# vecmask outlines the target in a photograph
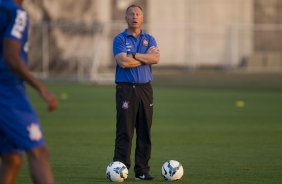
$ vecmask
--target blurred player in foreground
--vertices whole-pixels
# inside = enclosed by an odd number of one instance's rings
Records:
[[[23,160],[23,153],[26,153],[32,180],[35,184],[54,184],[53,175],[49,164],[48,151],[42,132],[39,120],[28,98],[25,87],[24,81],[37,90],[48,106],[49,112],[54,111],[57,107],[57,99],[55,95],[47,90],[47,88],[38,80],[32,76],[27,66],[28,36],[28,18],[27,14],[21,7],[24,0],[0,0],[0,36],[1,40],[0,47],[0,159],[0,184],[14,184]]]
[[[144,20],[143,11],[141,7],[137,5],[131,5],[126,9],[125,17],[129,28],[119,34],[114,38],[113,45],[113,51],[115,59],[117,63],[116,68],[116,76],[115,80],[116,84],[116,102],[117,118],[116,129],[115,150],[113,160],[123,162],[129,169],[130,165],[130,158],[133,134],[135,128],[136,130],[135,168],[134,166],[135,178],[139,180],[150,180],[155,179],[149,173],[149,162],[151,155],[151,130],[153,110],[153,90],[151,85],[152,77],[152,64],[159,64],[160,53],[155,40],[154,37],[144,32],[141,28]]]

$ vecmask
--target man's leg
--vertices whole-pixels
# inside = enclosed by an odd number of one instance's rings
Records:
[[[132,86],[124,84],[119,84],[116,88],[116,108],[117,112],[116,121],[116,132],[115,147],[114,156],[113,160],[123,162],[127,167],[129,169],[131,165],[130,160],[132,142],[133,134],[134,136],[135,120],[135,108],[134,89]]]
[[[31,174],[32,179],[35,184],[53,184],[54,182],[53,176],[49,162],[49,155],[48,150],[46,146],[41,146],[43,147],[38,147],[31,150],[27,151],[27,157]]]
[[[136,134],[137,132],[136,139],[135,162],[135,166],[134,170],[136,175],[149,174],[150,169],[149,165],[149,161],[151,156],[151,128],[152,124],[153,108],[153,91],[151,85],[147,85],[139,88],[138,93],[139,96],[142,100],[140,104],[139,103],[138,119],[137,117]],[[151,176],[150,179],[152,179]]]
[[[5,154],[1,155],[0,170],[0,184],[13,184],[16,182],[16,178],[18,174],[21,167],[23,158],[22,154],[18,153],[11,153],[9,154]]]

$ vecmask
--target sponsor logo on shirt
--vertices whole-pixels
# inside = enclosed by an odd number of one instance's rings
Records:
[[[13,36],[19,39],[21,39],[23,35],[22,35],[24,31],[27,24],[27,13],[25,11],[21,10],[17,10],[17,14],[15,20],[15,22],[12,29],[11,34]]]
[[[126,42],[126,48],[127,52],[130,52],[132,48],[133,47],[129,44],[131,43]]]
[[[27,41],[24,46],[24,50],[27,54],[28,53],[29,47],[29,45]]]

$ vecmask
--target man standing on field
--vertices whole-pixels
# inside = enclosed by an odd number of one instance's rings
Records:
[[[116,108],[117,112],[116,121],[116,133],[114,157],[113,160],[123,162],[129,169],[130,165],[130,158],[133,134],[136,127],[136,138],[135,161],[135,165],[134,169],[135,173],[135,178],[139,180],[150,180],[155,179],[149,173],[149,160],[151,156],[151,130],[153,110],[153,92],[151,84],[152,78],[152,64],[158,64],[160,59],[160,53],[155,40],[152,36],[144,32],[141,28],[144,20],[143,11],[141,7],[137,5],[131,5],[126,9],[125,18],[129,28],[119,34],[114,38],[113,45],[113,53],[117,64],[116,69],[115,81],[116,85]]]
[[[48,155],[48,150],[42,132],[39,120],[28,98],[25,87],[24,81],[36,89],[47,104],[49,112],[54,111],[57,107],[57,99],[55,95],[47,90],[47,88],[38,80],[32,76],[27,66],[28,59],[27,55],[28,47],[28,18],[27,13],[23,10],[21,6],[24,0],[0,0],[0,85],[0,184],[14,184],[22,163],[23,157],[23,153],[26,153],[33,183],[40,184],[53,184],[54,181],[49,162]]]

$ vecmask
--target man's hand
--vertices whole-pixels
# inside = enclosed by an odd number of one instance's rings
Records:
[[[57,109],[58,103],[56,95],[48,91],[44,91],[39,94],[42,96],[42,97],[46,102],[48,106],[48,111],[51,112],[55,111]]]
[[[149,54],[153,53],[152,54],[156,53],[154,54],[159,54],[160,52],[158,48],[159,47],[152,46],[152,48],[151,46],[147,52],[147,53],[151,53]]]

